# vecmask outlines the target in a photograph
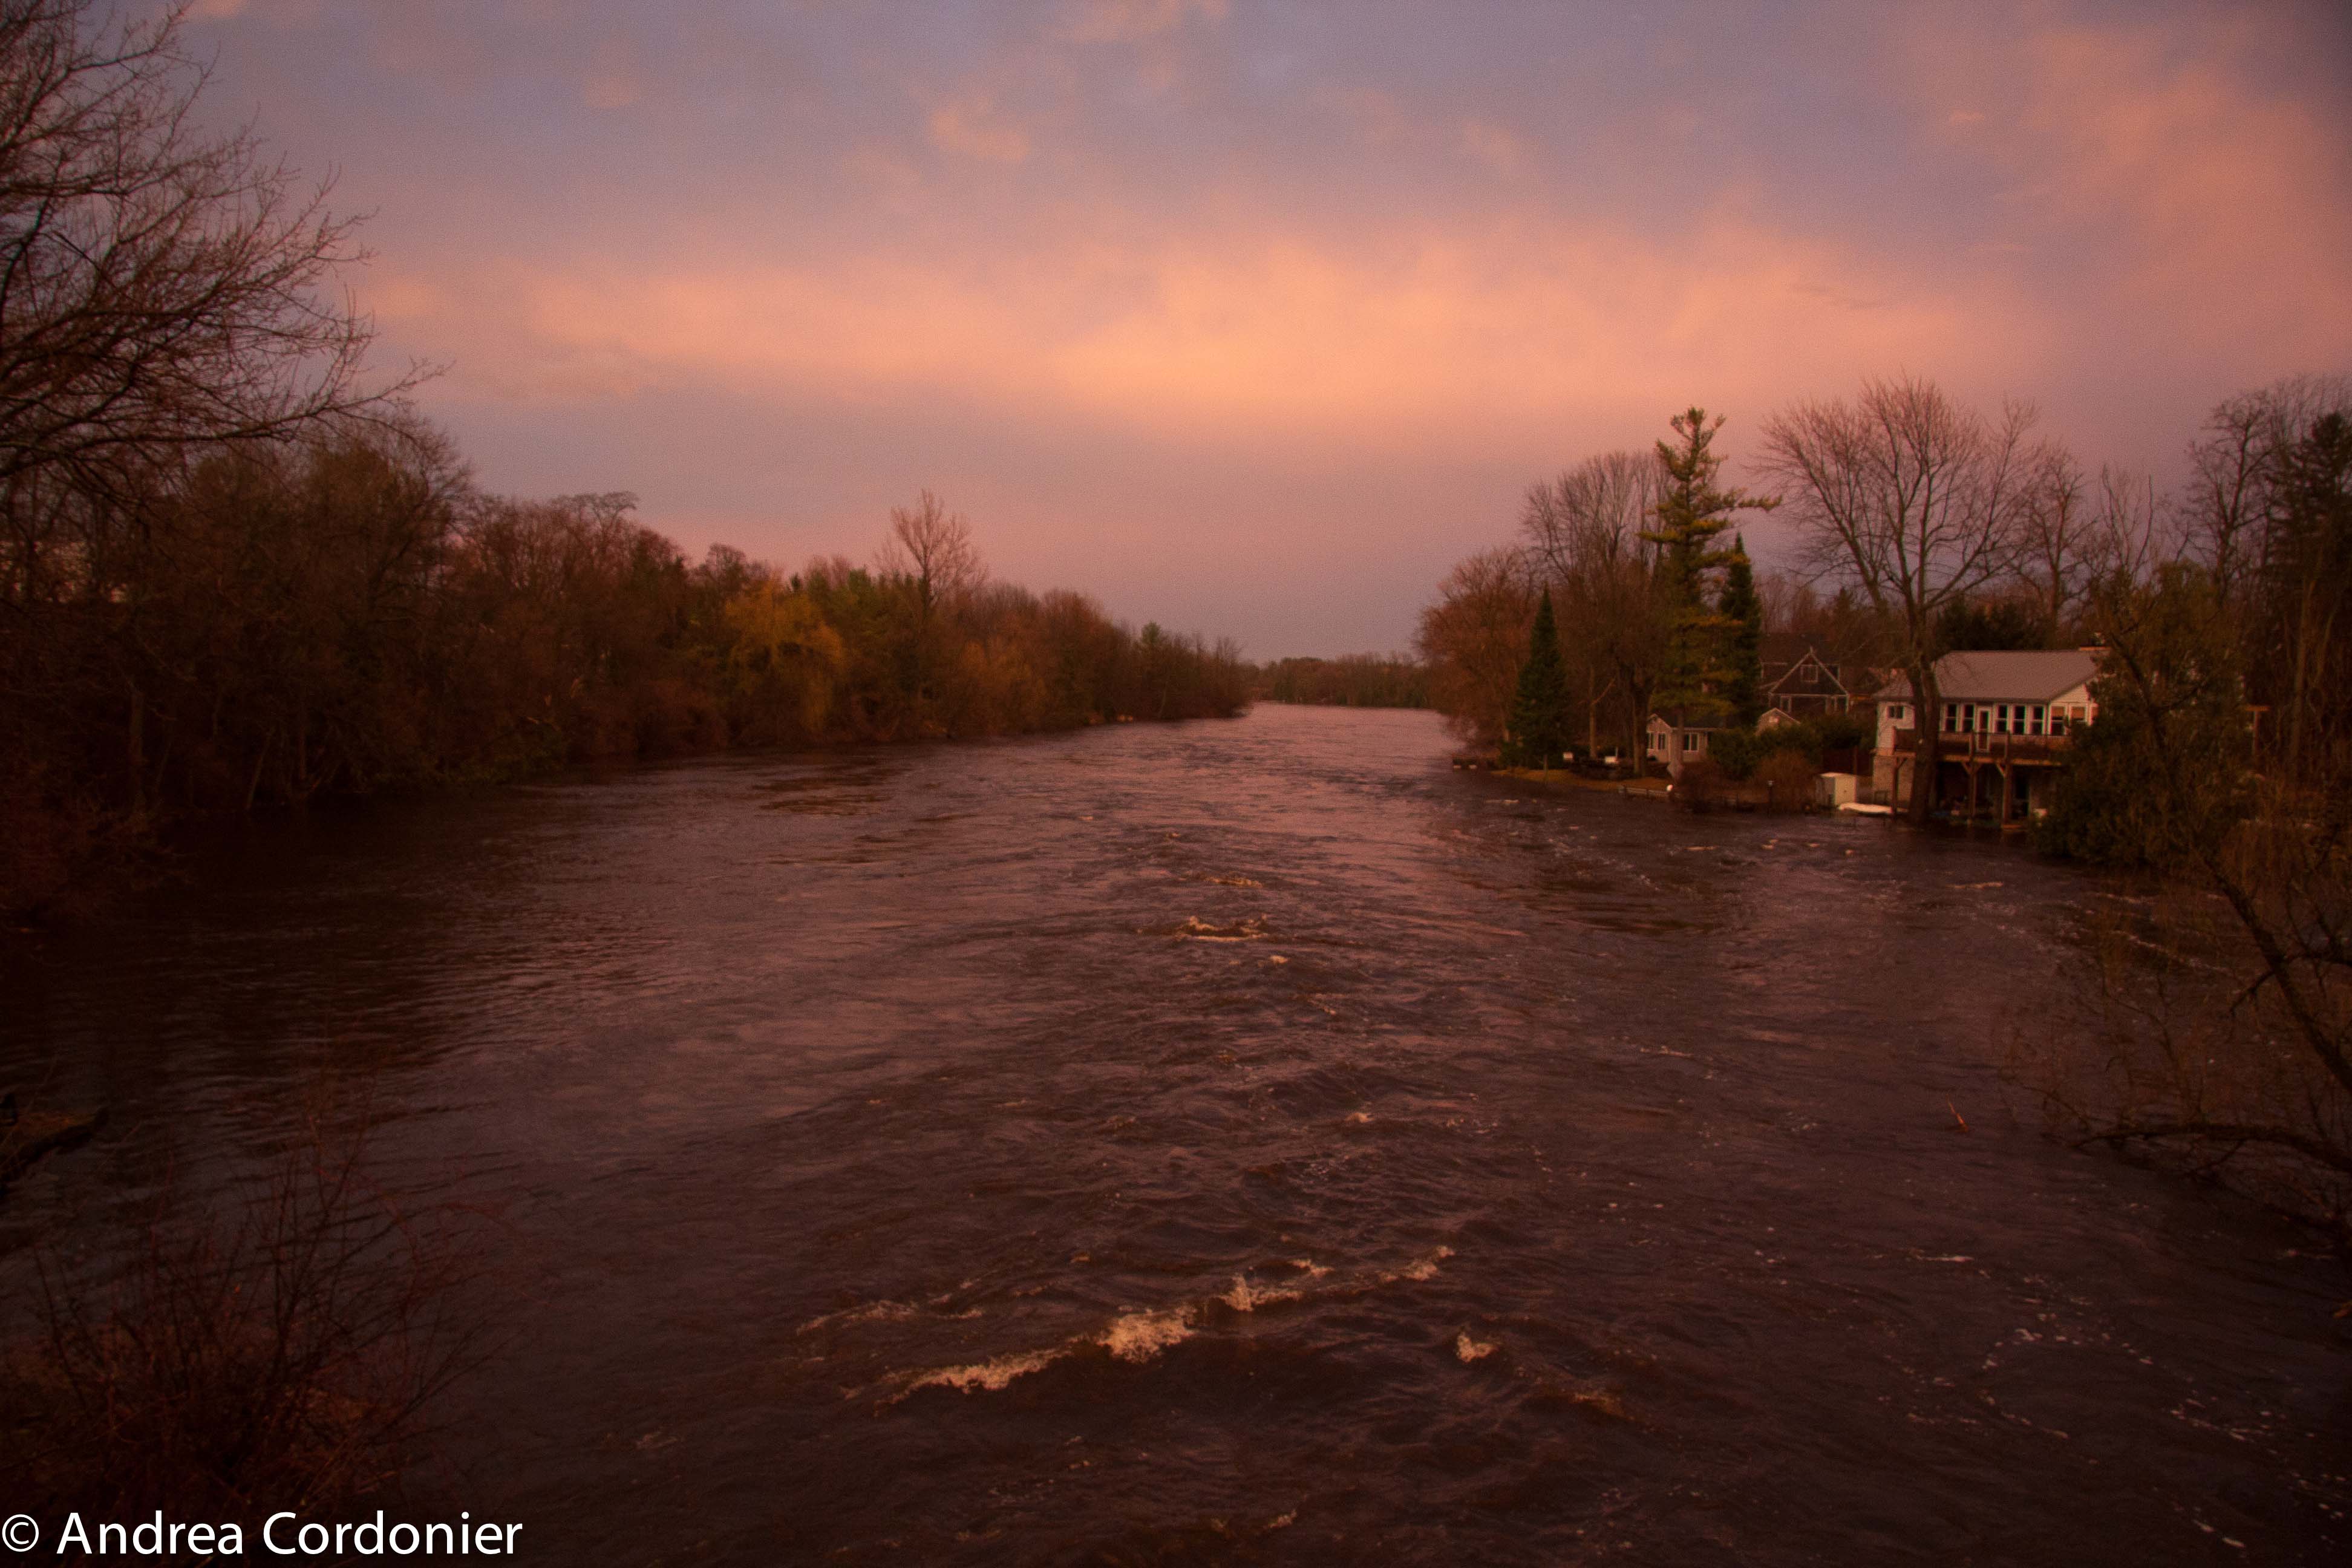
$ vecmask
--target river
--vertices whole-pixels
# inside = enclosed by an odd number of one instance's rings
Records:
[[[0,1017],[0,1076],[113,1107],[116,1132],[47,1166],[0,1206],[0,1247],[152,1195],[168,1144],[177,1174],[262,1151],[323,1068],[372,1083],[383,1176],[478,1213],[499,1350],[457,1393],[446,1446],[461,1505],[522,1521],[541,1561],[639,1563],[2339,1563],[2352,1559],[2352,1344],[2328,1321],[2346,1275],[2290,1229],[2212,1191],[2054,1143],[1997,1070],[2007,1030],[2037,1027],[2095,881],[2009,847],[1852,818],[1694,817],[1611,795],[1549,795],[1452,768],[1430,714],[1263,707],[1243,719],[930,748],[709,761],[280,823],[211,854],[193,884],[15,958]]]

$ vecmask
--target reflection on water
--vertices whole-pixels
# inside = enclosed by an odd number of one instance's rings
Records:
[[[253,834],[208,884],[9,972],[0,1073],[57,1068],[63,1094],[110,1101],[131,1133],[55,1166],[0,1210],[0,1240],[150,1191],[164,1142],[198,1164],[258,1148],[325,1063],[375,1070],[390,1176],[455,1192],[495,1215],[495,1282],[524,1331],[467,1392],[457,1455],[553,1559],[779,1562],[2343,1561],[2352,1458],[2345,1350],[2326,1321],[2342,1278],[2261,1218],[2193,1188],[2048,1145],[1993,1075],[2000,1029],[2032,1018],[2089,884],[1997,845],[1911,836],[1883,822],[1687,817],[1607,795],[1524,798],[1507,782],[1454,773],[1428,715],[1270,708],[1240,721],[925,750],[723,761],[335,818]]]

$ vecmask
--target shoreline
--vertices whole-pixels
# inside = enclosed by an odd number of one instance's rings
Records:
[[[1669,798],[1671,780],[1649,776],[1614,780],[1589,778],[1565,770],[1541,770],[1513,768],[1486,769],[1496,777],[1507,777],[1555,790],[1573,789],[1594,793],[1653,798],[1663,802]]]

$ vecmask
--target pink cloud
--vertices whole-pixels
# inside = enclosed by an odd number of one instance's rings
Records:
[[[1929,28],[1912,37],[1916,71],[1932,95],[1962,101],[2003,100],[2003,113],[1954,108],[1947,121],[2012,182],[2008,195],[2021,224],[2096,247],[2107,258],[2096,288],[2147,313],[2150,326],[2214,349],[2243,349],[2254,342],[2295,354],[2352,350],[2352,211],[2340,197],[2352,184],[2352,154],[2336,125],[2258,77],[2250,58],[2260,47],[2283,47],[2244,18],[2189,24],[2048,27],[1998,40]]]
[[[1850,366],[1925,362],[1986,368],[2004,344],[1975,322],[2019,319],[2015,300],[1904,286],[1839,246],[1722,216],[1664,239],[1604,226],[1527,218],[1383,235],[1271,227],[1117,245],[1076,235],[1038,237],[1007,252],[846,252],[816,261],[719,266],[671,257],[615,267],[514,267],[431,293],[405,282],[397,295],[403,330],[472,345],[456,377],[479,393],[564,397],[710,382],[747,391],[869,398],[927,395],[1217,443],[1386,439],[1471,451],[1504,428],[1530,433],[1601,417],[1627,405],[1653,409],[1728,397],[1747,408],[1843,377]]]
[[[941,150],[991,162],[1018,163],[1027,159],[1031,151],[1031,138],[1022,127],[1000,112],[985,99],[970,98],[940,106],[929,116],[928,128],[931,142]]]

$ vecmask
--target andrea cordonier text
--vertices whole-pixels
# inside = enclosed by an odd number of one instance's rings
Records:
[[[290,1510],[270,1514],[255,1535],[259,1554],[289,1557],[353,1556],[387,1558],[499,1556],[514,1554],[522,1524],[471,1521],[470,1513],[461,1512],[457,1520],[425,1522],[389,1521],[380,1510],[370,1521],[331,1523],[305,1520]],[[79,1513],[68,1514],[55,1542],[58,1555],[76,1548],[91,1557],[177,1556],[188,1552],[229,1556],[247,1555],[247,1531],[239,1523],[171,1523],[160,1513],[131,1525],[115,1521],[86,1521]]]

